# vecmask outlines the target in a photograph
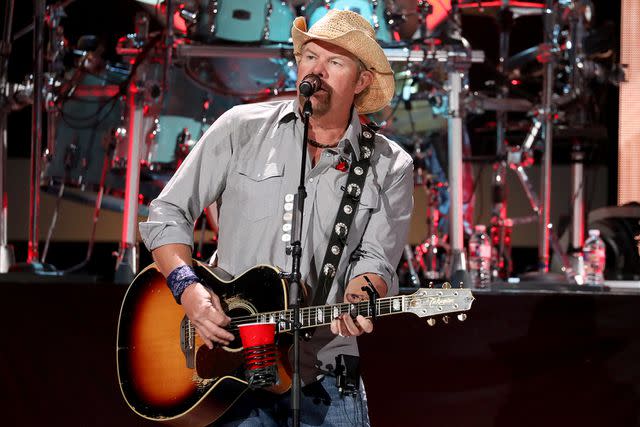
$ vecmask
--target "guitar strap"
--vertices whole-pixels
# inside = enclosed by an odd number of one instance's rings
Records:
[[[374,150],[374,142],[375,132],[369,127],[363,124],[361,134],[359,138],[360,157],[358,161],[353,154],[346,185],[343,189],[343,194],[331,235],[329,239],[312,305],[324,305],[334,280],[337,269],[346,243],[349,230],[359,203],[370,164],[370,160]]]

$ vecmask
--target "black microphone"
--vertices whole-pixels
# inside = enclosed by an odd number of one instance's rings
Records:
[[[299,85],[299,90],[300,94],[306,97],[310,97],[316,92],[321,89],[322,84],[320,79],[317,75],[313,74],[307,74],[302,80]]]

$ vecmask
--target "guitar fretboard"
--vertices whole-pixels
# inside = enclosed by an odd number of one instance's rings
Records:
[[[333,305],[317,306],[300,308],[298,321],[302,328],[311,328],[330,324],[332,320],[336,318],[342,314],[347,313],[354,317],[361,315],[368,318],[373,316],[372,304],[368,301],[363,301],[358,303],[342,303]],[[253,315],[237,317],[233,319],[228,329],[232,331],[236,329],[239,325],[247,323],[276,323],[279,332],[285,332],[291,330],[293,322],[293,309],[261,313]],[[375,316],[381,316],[404,312],[405,308],[405,296],[396,296],[377,299],[375,303]]]

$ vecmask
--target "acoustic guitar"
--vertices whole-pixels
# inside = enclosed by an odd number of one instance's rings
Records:
[[[179,426],[205,426],[219,418],[249,387],[244,378],[242,345],[238,336],[238,325],[243,323],[270,322],[277,324],[278,362],[278,382],[268,390],[275,393],[284,393],[291,387],[290,368],[287,355],[290,341],[283,337],[291,330],[292,310],[288,308],[287,285],[276,268],[265,265],[256,266],[230,281],[221,280],[204,264],[194,260],[194,267],[203,284],[209,287],[219,296],[226,313],[232,320],[228,328],[237,338],[227,346],[216,346],[211,350],[202,342],[180,305],[176,304],[164,278],[153,263],[136,276],[127,291],[120,312],[117,335],[117,370],[121,391],[127,403],[134,412],[147,419]],[[412,294],[377,299],[375,303],[375,317],[401,313],[413,313],[421,317],[431,317],[469,310],[474,299],[469,289],[441,289],[421,288]],[[371,317],[374,313],[369,300],[354,304],[348,303],[301,308],[299,321],[304,329],[327,325],[341,313]]]

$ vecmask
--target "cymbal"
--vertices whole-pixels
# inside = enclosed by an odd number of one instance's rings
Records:
[[[526,1],[510,0],[506,2],[499,0],[481,1],[483,0],[461,0],[459,6],[460,13],[466,15],[497,16],[503,6],[513,13],[514,18],[531,15],[541,15],[544,10],[544,3],[537,1]]]
[[[517,53],[511,57],[507,58],[505,66],[506,70],[511,70],[522,67],[522,66],[527,64],[536,59],[536,58],[540,52],[540,46],[534,46]]]

